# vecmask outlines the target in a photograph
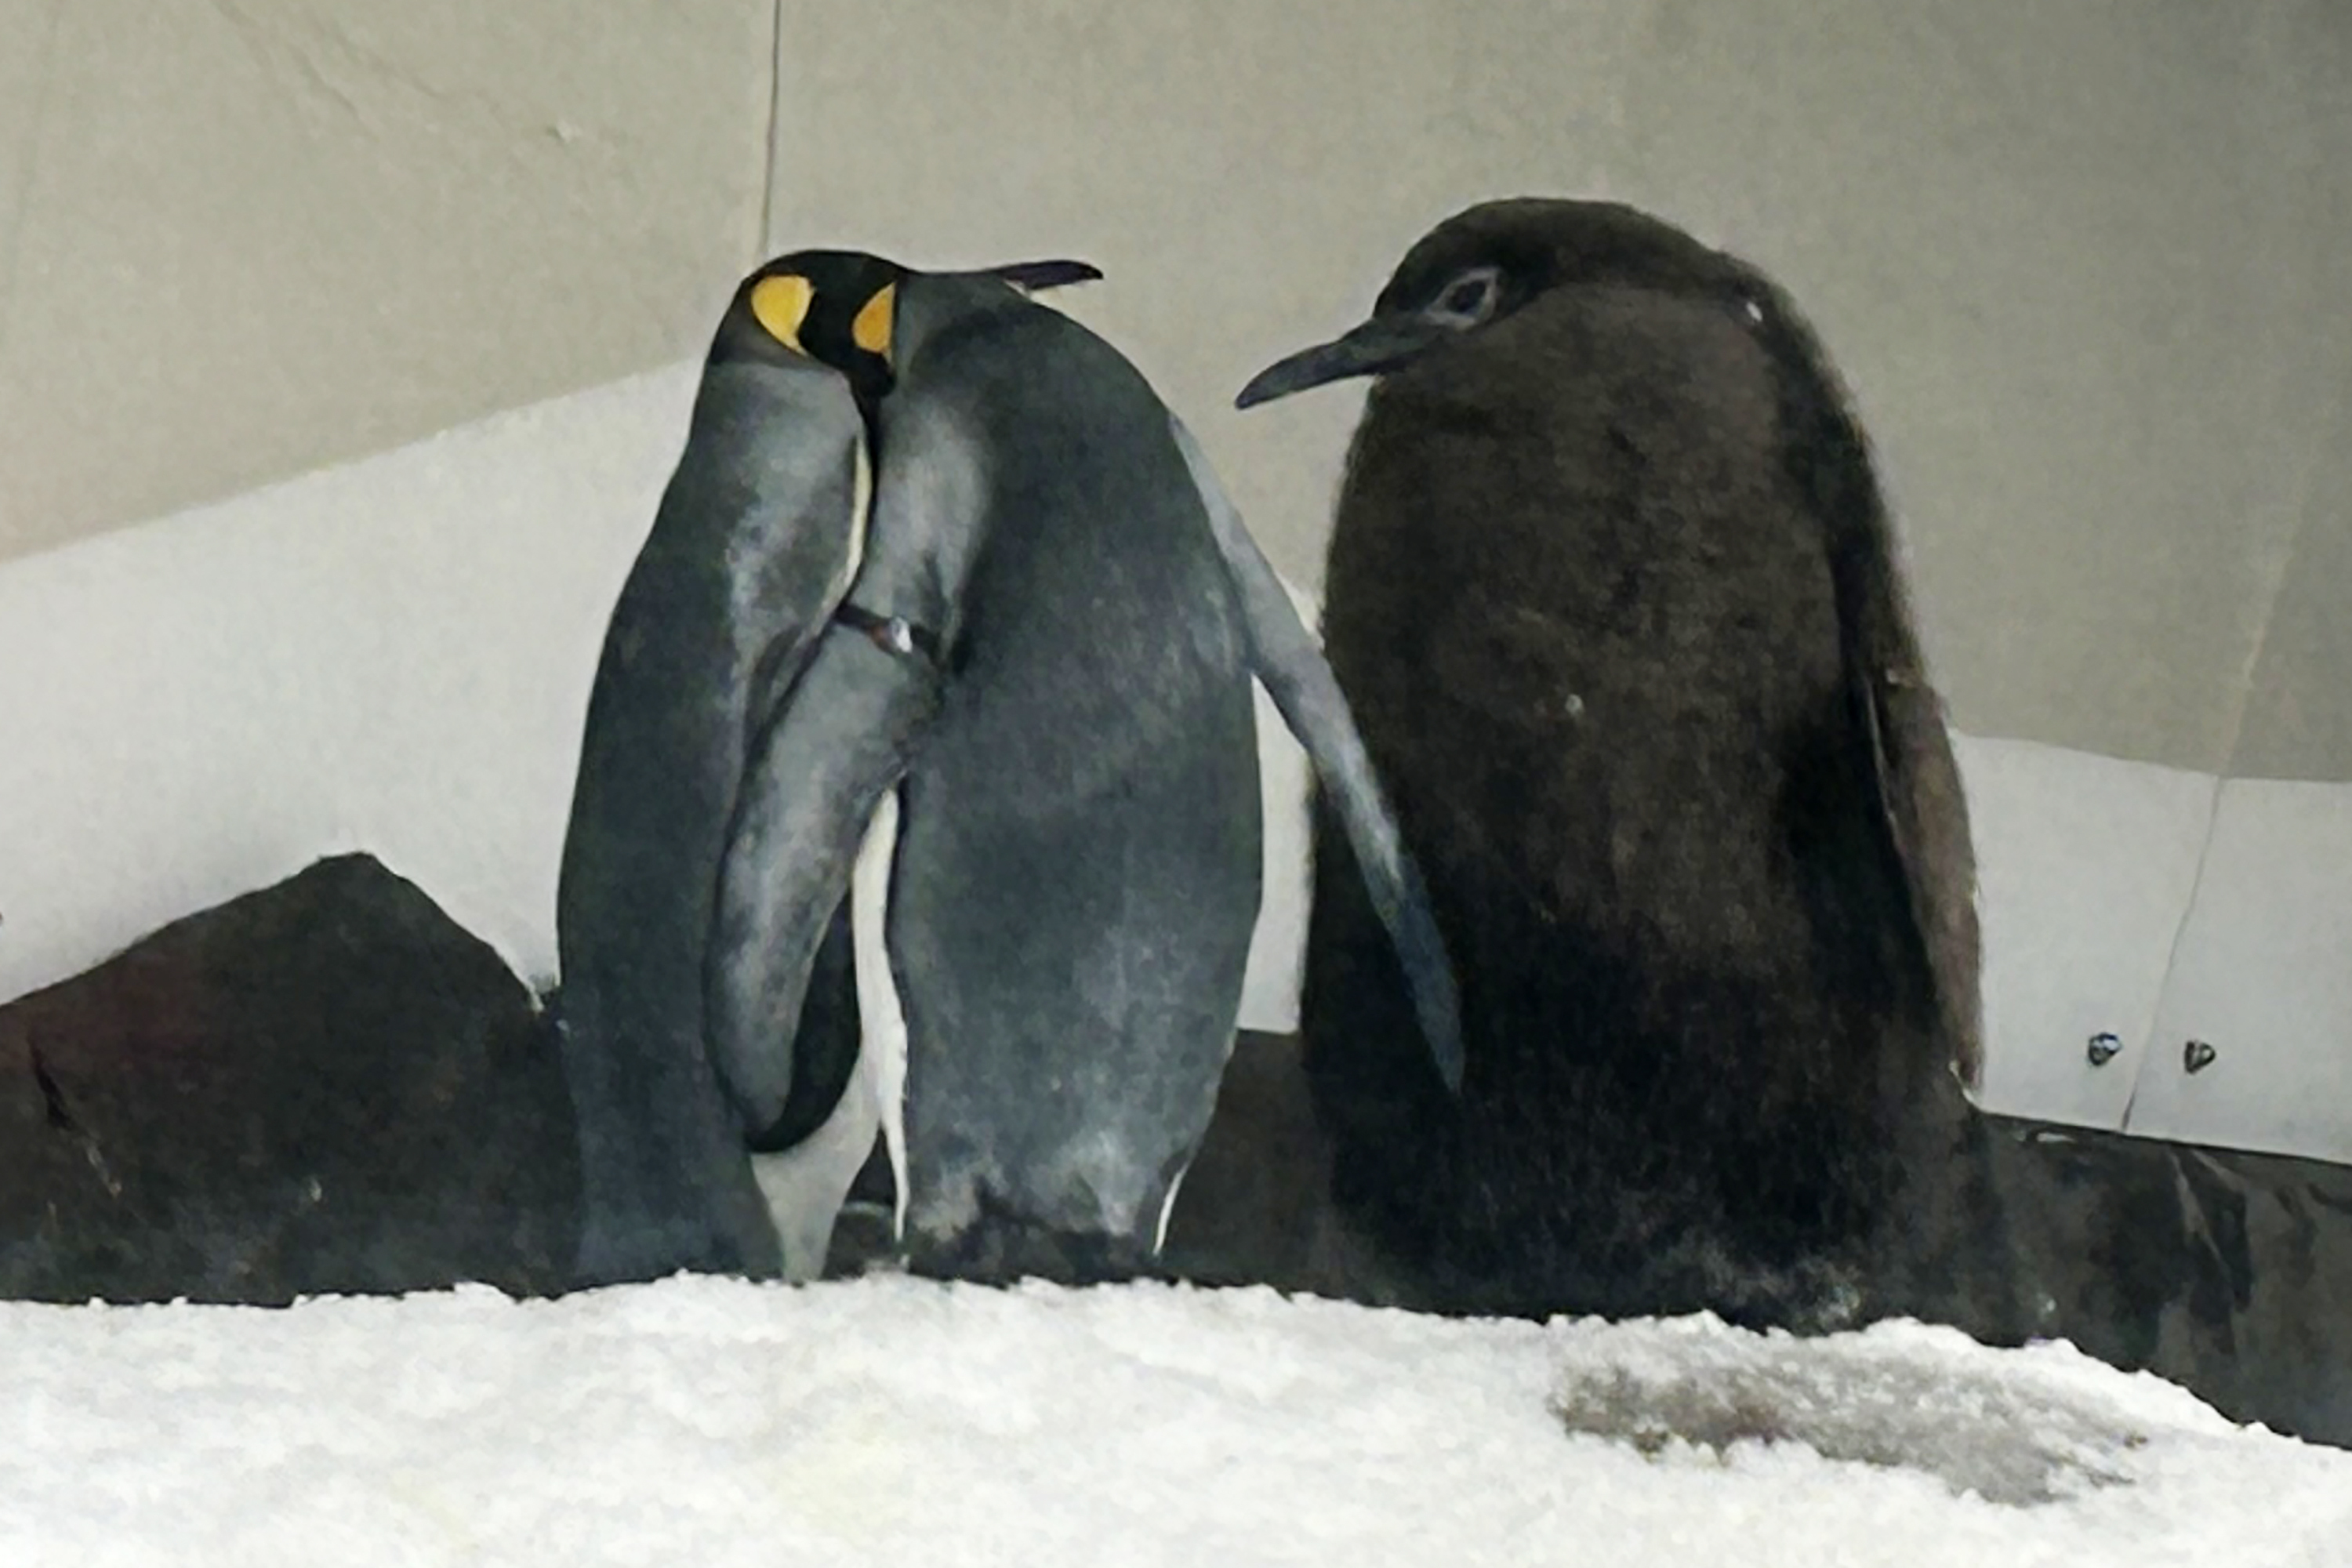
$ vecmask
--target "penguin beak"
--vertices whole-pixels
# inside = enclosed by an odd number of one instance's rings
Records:
[[[982,269],[984,275],[996,278],[1027,292],[1034,292],[1098,279],[1103,277],[1101,270],[1089,263],[1074,259],[1047,259],[1007,264]]]
[[[1415,313],[1373,317],[1336,340],[1291,354],[1256,374],[1235,398],[1235,408],[1244,409],[1337,380],[1380,374],[1406,363],[1453,332],[1453,328]]]

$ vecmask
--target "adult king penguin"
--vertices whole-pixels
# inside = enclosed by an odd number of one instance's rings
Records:
[[[1099,275],[1079,262],[927,274],[860,252],[799,251],[745,279],[714,337],[682,458],[613,616],[592,694],[559,890],[562,1020],[582,1132],[586,1212],[579,1274],[588,1283],[698,1268],[806,1277],[819,1267],[835,1208],[880,1129],[891,1154],[909,1262],[923,1272],[1102,1279],[1148,1267],[1185,1163],[1205,1129],[1232,1036],[1260,887],[1259,786],[1249,677],[1256,673],[1315,760],[1404,961],[1441,1080],[1460,1071],[1453,984],[1427,906],[1332,674],[1189,436],[1118,352],[1028,292]],[[772,1227],[747,1150],[809,1164],[795,1208]]]
[[[1328,559],[1324,643],[1423,872],[1461,982],[1466,1072],[1458,1101],[1430,1073],[1328,811],[1318,802],[1301,1034],[1314,1103],[1333,1142],[1333,1207],[1379,1259],[1389,1298],[1455,1310],[1626,1315],[1712,1310],[1737,1322],[1811,1328],[1912,1313],[2004,1340],[2017,1333],[1979,1127],[1964,1094],[1979,1063],[1978,936],[1968,817],[1937,698],[1927,680],[1866,442],[1817,343],[1787,297],[1754,268],[1619,204],[1519,198],[1469,207],[1412,246],[1361,326],[1267,368],[1237,398],[1243,408],[1348,376],[1376,377],[1349,453]]]

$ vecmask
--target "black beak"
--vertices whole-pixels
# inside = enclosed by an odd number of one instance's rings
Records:
[[[1333,381],[1382,373],[1404,363],[1454,332],[1453,329],[1418,315],[1375,316],[1336,340],[1287,356],[1255,376],[1235,398],[1235,407],[1244,409]]]
[[[1025,291],[1034,292],[1098,279],[1104,276],[1093,264],[1073,259],[1047,259],[1008,264],[982,269],[984,275],[996,278]]]

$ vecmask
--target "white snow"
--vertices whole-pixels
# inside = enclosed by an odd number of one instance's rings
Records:
[[[2176,1387],[2100,1366],[2063,1345],[1999,1352],[1910,1323],[1810,1342],[1746,1334],[1705,1319],[1626,1324],[1450,1322],[1252,1291],[986,1289],[885,1277],[801,1288],[689,1278],[525,1304],[480,1288],[406,1299],[310,1300],[290,1310],[0,1306],[0,1563],[17,1564],[2352,1564],[2352,1456],[2233,1426]]]

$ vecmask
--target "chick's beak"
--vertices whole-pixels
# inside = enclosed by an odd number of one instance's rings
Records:
[[[1383,373],[1404,363],[1448,335],[1448,328],[1417,315],[1374,316],[1336,340],[1293,353],[1262,371],[1247,384],[1235,399],[1235,407],[1244,409],[1330,382]]]

